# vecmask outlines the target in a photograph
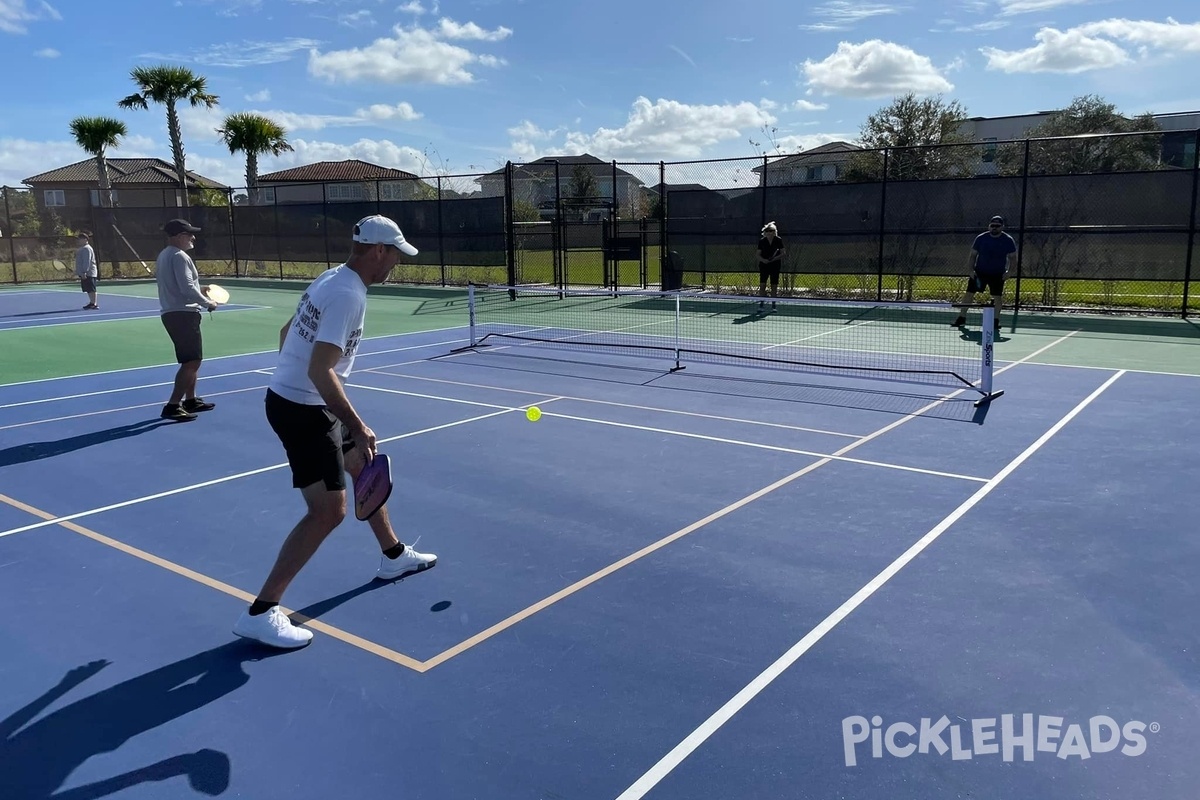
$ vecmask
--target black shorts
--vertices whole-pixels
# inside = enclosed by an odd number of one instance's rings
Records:
[[[177,362],[181,364],[189,362],[202,360],[203,356],[202,338],[200,329],[201,317],[200,312],[184,311],[172,311],[161,314],[162,322],[172,341],[174,346]]]
[[[765,282],[769,279],[774,283],[778,284],[781,271],[781,262],[774,262],[767,264],[759,264],[759,270],[760,282]]]
[[[96,278],[92,276],[86,276],[81,278],[81,288],[84,293],[88,293],[96,291]]]
[[[987,289],[992,297],[1002,296],[1005,279],[1005,275],[1001,274],[991,275],[981,275],[976,273],[969,279],[967,290],[970,293],[979,293]]]
[[[268,389],[265,398],[265,409],[267,420],[283,445],[292,473],[294,488],[304,488],[321,481],[329,491],[338,491],[346,489],[344,454],[353,448],[354,444],[344,426],[326,406],[308,405],[293,402]]]

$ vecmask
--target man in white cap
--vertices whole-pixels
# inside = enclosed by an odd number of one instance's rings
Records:
[[[359,416],[344,391],[343,381],[349,376],[364,328],[368,286],[384,282],[402,254],[416,255],[419,251],[406,241],[395,221],[377,215],[364,218],[354,225],[352,251],[346,263],[323,273],[305,291],[293,316],[280,330],[280,356],[265,397],[266,418],[284,447],[291,470],[293,487],[299,489],[306,503],[306,513],[285,540],[272,569],[256,599],[235,623],[234,634],[280,648],[293,649],[310,643],[312,632],[294,625],[278,607],[287,588],[329,534],[344,520],[347,504],[345,471],[354,478],[376,454],[376,435]],[[383,552],[377,577],[388,581],[435,566],[437,556],[418,553],[397,538],[384,505],[368,522]]]

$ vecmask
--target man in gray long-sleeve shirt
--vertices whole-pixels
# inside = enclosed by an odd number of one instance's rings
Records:
[[[77,234],[77,244],[78,248],[75,255],[75,274],[80,280],[82,291],[88,295],[88,304],[83,307],[84,310],[95,310],[99,308],[97,301],[97,286],[98,270],[94,251],[90,243],[88,232],[82,231]]]
[[[202,310],[214,311],[217,306],[206,296],[207,289],[200,286],[198,269],[186,251],[194,247],[196,233],[202,230],[181,219],[173,219],[163,227],[169,242],[158,256],[156,263],[156,278],[163,324],[174,345],[176,359],[180,366],[175,377],[173,390],[161,413],[162,418],[181,422],[195,420],[197,412],[212,410],[215,406],[196,396],[196,383],[203,356],[203,346],[200,328]]]

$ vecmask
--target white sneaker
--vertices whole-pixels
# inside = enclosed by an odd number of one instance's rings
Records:
[[[386,556],[381,556],[381,563],[376,577],[385,580],[390,580],[428,569],[437,563],[437,555],[417,553],[411,546],[406,545],[401,555],[394,559],[390,559]]]
[[[248,609],[244,611],[232,630],[239,636],[257,641],[270,646],[285,649],[294,649],[307,645],[313,637],[313,633],[306,629],[293,625],[290,620],[277,605],[264,614],[251,616]]]

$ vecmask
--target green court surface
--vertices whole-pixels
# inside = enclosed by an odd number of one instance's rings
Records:
[[[82,325],[68,324],[0,329],[0,345],[11,357],[6,358],[0,384],[172,363],[174,352],[157,316],[128,319],[94,320]],[[206,359],[275,350],[280,328],[292,314],[306,284],[302,282],[259,282],[222,279],[220,283],[231,291],[231,304],[253,308],[217,312],[203,317],[202,327]],[[373,337],[462,326],[467,320],[464,289],[395,288],[371,287],[365,336]],[[101,284],[99,298],[103,308],[105,295],[157,299],[157,288],[152,281]],[[24,285],[0,290],[0,299],[10,292],[61,291],[80,296],[78,286],[46,285]]]
[[[1005,309],[996,346],[997,362],[1022,361],[1066,366],[1200,375],[1200,325],[1191,319],[1070,313],[1022,312],[1016,315]],[[128,318],[94,319],[85,324],[53,324],[0,329],[0,342],[6,355],[0,384],[172,363],[170,344],[156,315]],[[289,318],[306,282],[225,279],[220,282],[233,292],[232,304],[249,307],[220,311],[204,317],[205,359],[276,350],[279,327]],[[461,328],[468,323],[466,289],[389,286],[371,288],[366,333],[367,338],[421,331]],[[102,284],[100,296],[156,298],[156,287],[150,280]],[[41,284],[0,288],[0,298],[12,292],[57,291],[71,294],[72,303],[80,293],[75,285]],[[970,321],[968,328],[978,336],[978,316]],[[946,336],[970,335],[960,333],[946,325]]]

